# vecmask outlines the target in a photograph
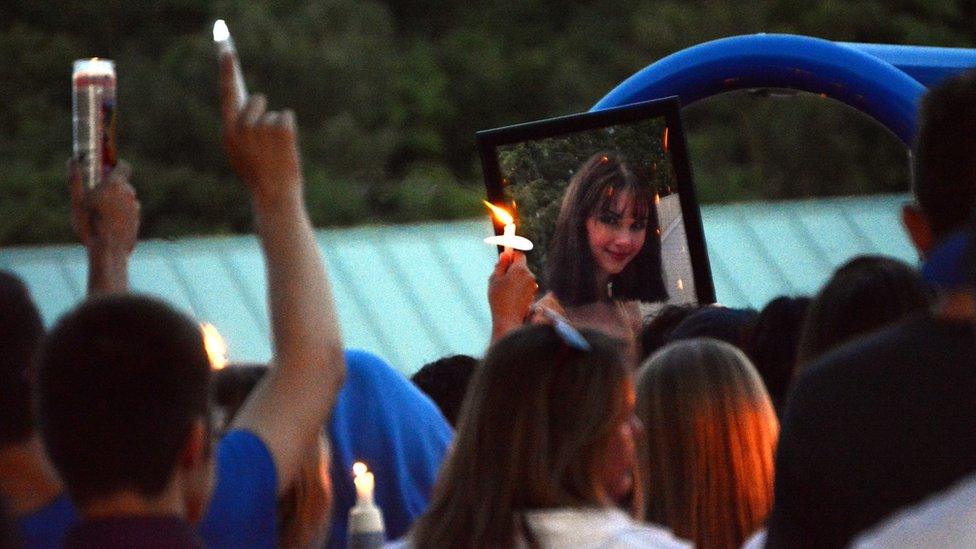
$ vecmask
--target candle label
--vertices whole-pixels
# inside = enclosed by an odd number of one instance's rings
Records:
[[[384,532],[381,531],[377,532],[355,533],[350,533],[348,537],[347,546],[350,549],[378,549],[384,546],[386,542]]]
[[[73,114],[73,154],[81,167],[84,186],[90,189],[99,183],[107,169],[116,165],[118,160],[116,144],[116,77],[113,62],[106,60],[80,60],[75,62],[72,80]]]

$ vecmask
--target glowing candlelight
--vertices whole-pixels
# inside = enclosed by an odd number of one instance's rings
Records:
[[[235,101],[239,111],[243,108],[247,100],[248,94],[239,62],[235,45],[229,31],[229,28],[224,20],[219,19],[214,23],[213,30],[213,38],[219,57],[226,55],[231,55],[233,59],[234,87],[235,91]]]
[[[218,370],[223,369],[228,362],[227,355],[228,348],[224,339],[214,325],[209,323],[201,323],[200,327],[203,334],[206,351],[213,369]]]
[[[506,252],[515,249],[522,251],[528,251],[533,248],[533,244],[529,239],[515,235],[515,228],[514,217],[506,210],[488,202],[489,201],[483,201],[486,206],[492,211],[497,220],[504,224],[503,234],[485,238],[484,242],[491,245],[503,245]]]
[[[664,151],[668,151],[669,149],[669,128],[665,126],[662,139],[662,147]]]
[[[679,278],[678,280],[677,278],[677,285],[676,283],[677,288],[679,291],[683,291],[684,289],[684,285],[683,280]]]
[[[374,477],[365,464],[360,461],[353,464],[354,482],[357,493],[357,500],[355,505],[351,508],[348,519],[348,547],[369,549],[382,547],[385,542],[385,529],[381,511],[374,503],[373,499],[374,483]]]
[[[367,466],[361,462],[357,462],[353,465],[354,477],[354,482],[357,493],[357,504],[372,504],[375,481],[373,473],[369,472]]]

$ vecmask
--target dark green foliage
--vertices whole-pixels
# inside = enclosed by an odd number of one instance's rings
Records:
[[[213,19],[226,18],[236,39],[250,89],[269,94],[272,108],[292,107],[299,117],[310,208],[318,226],[480,215],[483,190],[473,139],[475,130],[584,111],[619,82],[659,58],[709,39],[756,32],[790,32],[838,40],[970,47],[976,40],[976,5],[972,0],[795,2],[771,0],[750,3],[613,0],[566,2],[551,0],[355,0],[159,0],[155,2],[7,0],[0,5],[0,183],[0,245],[71,241],[63,171],[70,148],[70,70],[72,60],[95,55],[115,59],[119,76],[119,146],[121,156],[134,165],[133,181],[144,205],[143,238],[249,231],[250,218],[245,194],[231,174],[220,148],[215,57],[209,35]],[[831,101],[803,95],[779,99],[741,93],[703,101],[685,110],[692,167],[702,199],[716,201],[903,190],[907,188],[904,148],[876,124]]]

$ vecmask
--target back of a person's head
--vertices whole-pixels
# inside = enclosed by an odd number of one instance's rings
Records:
[[[418,520],[409,537],[417,547],[461,546],[466,547],[513,546],[521,530],[516,516],[520,510],[598,505],[598,472],[616,419],[625,405],[626,371],[613,340],[595,331],[582,331],[591,348],[588,352],[572,347],[549,324],[522,327],[491,346],[475,374],[461,412],[453,450],[442,469],[427,513]]]
[[[678,341],[661,349],[642,365],[637,375],[637,415],[643,421],[646,431],[645,442],[639,453],[646,476],[646,519],[670,527],[677,536],[691,540],[699,547],[738,547],[763,524],[773,501],[773,464],[779,425],[774,410],[760,378],[746,356],[738,349],[722,341],[702,338]]]
[[[753,308],[734,308],[716,305],[702,307],[692,312],[679,322],[667,335],[667,343],[686,339],[701,338],[710,338],[724,341],[740,349],[745,348],[749,340],[752,328],[758,314]]]
[[[468,355],[452,355],[427,364],[420,369],[411,377],[411,381],[435,403],[450,424],[456,427],[461,406],[469,384],[478,364],[477,359]]]
[[[962,228],[976,206],[976,70],[971,70],[950,78],[929,90],[923,98],[920,106],[919,127],[914,148],[914,176],[913,191],[936,239],[941,239],[953,231]]]
[[[784,404],[786,395],[795,370],[798,349],[804,320],[811,301],[810,297],[793,297],[781,296],[770,301],[759,314],[752,331],[751,340],[746,351],[760,375],[777,410]]]
[[[664,306],[655,314],[644,322],[640,335],[642,356],[640,358],[641,362],[667,343],[671,333],[684,319],[699,309],[699,305],[685,304],[676,305],[670,304]]]
[[[40,315],[30,296],[27,288],[19,278],[7,272],[0,272],[0,388],[0,447],[25,441],[33,433],[30,386],[30,369],[32,358],[43,335],[43,327]]]
[[[200,330],[192,320],[161,301],[146,296],[116,295],[87,301],[60,319],[43,345],[38,370],[38,415],[42,436],[50,458],[63,479],[75,504],[82,508],[94,500],[108,497],[129,490],[149,499],[160,495],[171,479],[181,449],[196,421],[207,421],[207,402],[210,365]]]
[[[907,264],[897,259],[880,256],[859,256],[842,265],[834,274],[811,303],[803,328],[797,359],[797,373],[831,349],[912,314],[926,309],[932,301],[932,295],[918,272]]]

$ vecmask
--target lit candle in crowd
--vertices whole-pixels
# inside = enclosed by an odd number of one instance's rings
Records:
[[[209,323],[201,323],[200,327],[203,334],[205,347],[207,353],[210,360],[211,365],[214,370],[219,370],[224,368],[228,362],[227,355],[228,348],[225,341],[215,326]]]
[[[373,497],[375,485],[374,473],[369,472],[367,466],[361,462],[357,462],[353,465],[354,481],[357,494],[357,501],[350,511],[347,536],[347,546],[351,549],[374,549],[382,547],[385,542],[385,531],[382,514],[379,508],[375,505]]]
[[[485,238],[484,242],[488,244],[504,246],[505,253],[515,249],[522,251],[530,251],[533,247],[533,243],[525,237],[515,235],[516,225],[515,227],[514,218],[508,211],[493,204],[487,201],[483,201],[486,206],[492,211],[498,221],[504,224],[503,234]]]
[[[237,54],[236,48],[225,21],[220,19],[214,23],[213,30],[213,37],[219,58],[226,54],[232,55],[233,61],[235,97],[238,110],[243,109],[248,97],[248,93],[244,81]]]
[[[117,156],[115,136],[116,118],[116,75],[114,62],[106,59],[92,58],[77,60],[73,63],[72,88],[73,154],[82,171],[83,183],[86,189],[91,189],[99,183],[107,169],[117,165]]]

